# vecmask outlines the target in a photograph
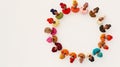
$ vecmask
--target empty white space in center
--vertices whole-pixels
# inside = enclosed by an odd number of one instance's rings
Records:
[[[89,50],[90,50],[97,46],[97,44],[99,40],[100,32],[99,33],[99,28],[96,22],[96,19],[94,18],[89,17],[88,13],[87,15],[83,15],[79,13],[72,13],[69,15],[65,15],[61,21],[60,19],[60,26],[58,28],[58,37],[60,42],[62,43],[63,47],[68,49],[68,50],[80,52],[83,51],[89,52]]]

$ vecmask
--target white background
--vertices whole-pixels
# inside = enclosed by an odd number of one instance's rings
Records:
[[[70,0],[0,0],[0,67],[69,67],[98,67],[115,67],[113,66],[119,67],[120,65],[120,29],[120,20],[119,22],[120,8],[117,7],[120,6],[119,1],[120,0],[79,0],[79,7],[83,5],[85,1],[89,2],[89,9],[92,9],[97,6],[101,8],[100,9],[98,16],[106,15],[106,18],[104,24],[109,23],[112,25],[111,29],[107,32],[112,35],[113,35],[114,39],[110,42],[107,42],[110,48],[108,51],[103,50],[104,56],[104,57],[100,59],[95,57],[96,61],[92,63],[85,59],[85,61],[81,64],[80,64],[77,59],[73,64],[70,64],[68,58],[61,60],[59,58],[59,53],[61,52],[55,53],[55,54],[51,52],[51,47],[52,49],[53,45],[51,45],[45,41],[46,39],[49,35],[48,35],[44,33],[44,29],[45,27],[50,26],[46,20],[46,19],[50,17],[55,17],[49,12],[51,8],[55,8],[59,11],[61,11],[59,4],[61,2],[67,3],[68,7],[72,5],[72,1]],[[56,29],[58,29],[58,32],[59,42],[61,42],[65,48],[69,49],[70,51],[74,51],[78,53],[83,52],[87,53],[91,52],[93,48],[97,47],[97,43],[99,42],[99,37],[101,33],[98,28],[98,26],[96,23],[96,18],[92,18],[91,19],[89,15],[82,15],[80,12],[76,14],[72,13],[69,15],[65,15],[63,19],[61,21],[60,26]]]

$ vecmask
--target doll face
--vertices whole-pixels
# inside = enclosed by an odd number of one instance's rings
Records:
[[[104,17],[101,17],[97,20],[102,21],[104,20]]]
[[[83,10],[86,10],[87,6],[88,8],[88,3],[86,2],[83,6]]]
[[[105,29],[108,29],[112,26],[110,24],[106,24],[105,27]]]
[[[58,15],[58,12],[57,11],[53,12],[56,14],[54,15]]]
[[[99,9],[99,7],[97,7],[92,10],[96,13],[98,13]]]
[[[74,0],[73,7],[75,7],[75,9],[78,5],[79,4],[75,1]]]

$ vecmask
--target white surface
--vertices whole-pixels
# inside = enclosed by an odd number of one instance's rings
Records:
[[[49,17],[55,17],[48,11],[52,8],[56,8],[59,12],[61,10],[59,4],[60,2],[64,2],[68,4],[69,7],[72,3],[73,2],[70,0],[1,0],[0,3],[0,40],[0,67],[81,67],[105,67],[103,66],[110,67],[115,67],[113,66],[119,67],[120,65],[119,63],[120,59],[120,29],[119,22],[120,9],[117,8],[119,5],[120,7],[119,0],[80,0],[79,2],[79,6],[82,6],[83,3],[87,1],[90,5],[89,9],[91,9],[97,6],[101,8],[100,9],[99,16],[103,15],[107,15],[105,22],[105,23],[109,23],[112,24],[111,31],[110,29],[108,33],[113,35],[114,39],[110,42],[106,43],[108,44],[110,48],[108,51],[104,51],[104,57],[100,59],[96,59],[96,61],[92,63],[91,63],[87,60],[85,60],[83,64],[80,64],[77,59],[73,64],[70,64],[68,58],[64,60],[60,60],[59,57],[59,53],[53,54],[51,51],[52,46],[45,41],[48,36],[48,35],[43,32],[45,27],[50,26],[45,20]],[[63,44],[64,47],[69,49],[70,51],[81,52],[86,52],[86,53],[90,52],[93,48],[97,46],[97,42],[99,41],[98,35],[99,37],[100,33],[98,29],[98,25],[96,24],[95,19],[91,19],[88,15],[81,15],[80,13],[76,14],[71,13],[70,15],[65,15],[61,22],[60,26],[58,28],[59,32],[58,37],[59,37],[59,41]]]

